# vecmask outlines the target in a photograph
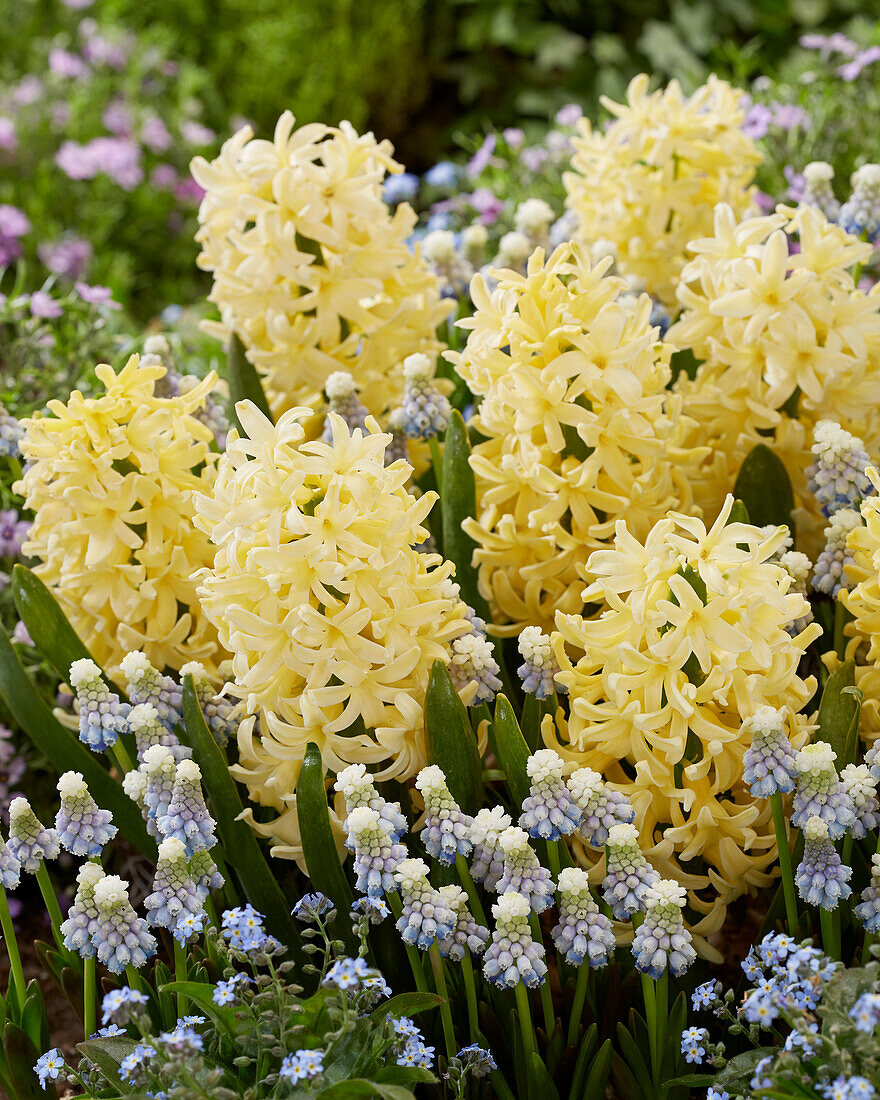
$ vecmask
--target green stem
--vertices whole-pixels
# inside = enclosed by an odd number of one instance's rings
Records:
[[[414,978],[417,990],[423,993],[428,991],[425,976],[420,957],[415,948],[408,944],[404,945]],[[397,892],[390,891],[385,895],[396,921],[400,918],[402,911],[402,902]]]
[[[653,1078],[656,1072],[655,1068],[657,1063],[657,1015],[655,982],[646,974],[642,973],[640,977],[644,1003],[646,1024],[648,1033],[651,1065]]]
[[[798,910],[793,871],[781,795],[778,790],[771,795],[770,799],[776,837],[778,854],[789,934],[796,938],[798,934]]]
[[[560,857],[556,842],[550,840],[546,845],[548,861],[554,880],[558,882],[561,867],[560,862]]]
[[[176,937],[173,937],[173,942],[175,982],[184,982],[187,980],[188,972],[187,960],[185,947],[178,941]],[[187,999],[185,994],[178,992],[176,1001],[178,1018],[184,1015],[187,1004]]]
[[[572,1046],[576,1040],[580,1023],[589,982],[590,966],[585,962],[578,968],[575,992],[572,1004],[567,1040],[567,1046]]]
[[[479,1018],[474,971],[470,953],[466,952],[462,962],[462,971],[465,989],[469,1026],[469,1036],[472,1043],[477,1041]]]
[[[434,976],[435,985],[438,995],[443,998],[440,1008],[447,1057],[450,1061],[455,1055],[457,1051],[448,993],[442,959],[436,939],[431,945],[428,952]]]
[[[10,964],[10,973],[18,1004],[19,1012],[23,1011],[26,997],[26,984],[6,892],[4,888],[0,885],[0,925],[6,945]]]
[[[459,853],[456,857],[456,868],[460,881],[468,896],[471,911],[478,923],[485,927],[489,926],[476,887],[470,874],[466,859]]]
[[[88,1039],[97,1031],[96,1020],[96,960],[94,956],[84,958],[83,991],[84,1025],[84,1039]]]
[[[544,1027],[548,1040],[552,1036],[555,1026],[555,1014],[552,1003],[552,997],[549,985],[549,981],[545,980],[540,987],[540,993],[543,1013]],[[530,915],[530,923],[533,936],[537,943],[542,943],[543,939],[538,916],[532,911]]]
[[[663,1064],[666,1047],[666,1027],[668,1015],[668,969],[664,969],[660,977],[655,983],[655,1020],[657,1032],[656,1039],[657,1062],[654,1072],[654,1078],[658,1091],[658,1096],[665,1095],[666,1090],[663,1080]]]
[[[837,947],[837,939],[834,925],[833,912],[824,908],[820,908],[820,925],[822,938],[823,948],[826,955],[833,960],[839,960],[839,951]]]
[[[121,770],[123,775],[130,771],[134,770],[134,765],[125,747],[120,740],[117,740],[111,748],[111,752]]]
[[[63,939],[60,930],[63,919],[57,897],[44,861],[41,858],[35,877],[44,900],[52,925],[53,935],[58,946],[65,956],[69,954],[64,946]]]
[[[537,1044],[531,1017],[531,1009],[528,994],[524,985],[520,980],[515,987],[515,995],[523,1043],[527,1065],[529,1061],[529,1055],[537,1052]]]
[[[430,438],[429,445],[433,469],[438,491],[442,498],[442,493],[443,461],[438,438],[436,435]]]

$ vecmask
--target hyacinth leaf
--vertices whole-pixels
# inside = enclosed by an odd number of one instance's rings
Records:
[[[36,979],[32,979],[28,985],[25,1003],[19,1023],[21,1027],[28,1035],[41,1052],[49,1048],[49,1027],[46,1009],[42,991]]]
[[[748,509],[743,501],[739,499],[735,499],[730,513],[726,525],[730,525],[736,523],[751,523]]]
[[[135,1050],[137,1042],[127,1036],[109,1036],[98,1039],[90,1039],[78,1044],[76,1049],[98,1067],[110,1083],[123,1094],[139,1091],[134,1085],[124,1083],[118,1074],[122,1061]]]
[[[582,1095],[583,1100],[601,1100],[605,1095],[612,1062],[613,1048],[611,1039],[606,1039],[592,1063]]]
[[[312,887],[332,900],[340,914],[347,914],[354,897],[353,891],[343,871],[330,820],[323,762],[319,746],[310,741],[305,751],[296,786],[296,808],[304,859]],[[352,928],[347,927],[341,937],[349,947],[357,944]]]
[[[289,915],[290,907],[262,852],[256,837],[246,821],[239,819],[244,810],[238,790],[229,770],[227,761],[205,723],[198,700],[192,675],[188,674],[183,679],[183,702],[184,724],[188,742],[201,771],[203,783],[220,836],[225,857],[235,869],[248,899],[254,907],[264,914],[268,930],[287,946],[298,946],[299,940]]]
[[[243,343],[237,335],[233,334],[229,344],[227,364],[227,381],[229,386],[231,402],[233,410],[239,401],[252,401],[269,420],[274,422],[264,390],[257,370],[248,359]],[[240,434],[244,434],[238,421],[236,415],[236,421]]]
[[[622,1022],[617,1023],[617,1036],[619,1045],[627,1066],[637,1082],[640,1089],[645,1096],[651,1096],[653,1091],[651,1074],[637,1043],[630,1032]]]
[[[43,1051],[37,1047],[28,1034],[21,1027],[7,1020],[3,1033],[3,1048],[0,1060],[7,1075],[11,1087],[8,1093],[17,1100],[43,1100],[47,1097],[57,1098],[57,1091],[52,1081],[47,1081],[47,1087],[45,1091],[41,1088],[33,1067]]]
[[[463,520],[476,516],[476,501],[475,478],[469,462],[471,447],[466,426],[460,412],[455,409],[451,414],[444,439],[443,468],[443,494],[442,507],[444,556],[456,565],[455,580],[460,585],[462,599],[484,619],[490,619],[489,606],[478,591],[476,571],[472,564],[472,555],[477,543],[462,529]]]
[[[110,810],[122,836],[151,859],[155,859],[156,843],[148,836],[139,809],[124,793],[121,786],[101,765],[98,757],[77,740],[76,735],[60,724],[42,698],[25,671],[5,631],[0,627],[0,691],[16,723],[27,735],[38,750],[44,754],[57,772],[76,771],[81,773],[98,805]]]
[[[414,991],[396,995],[378,1007],[370,1014],[370,1018],[377,1022],[381,1021],[385,1017],[411,1017],[443,1003],[443,998],[436,994],[424,993]]]
[[[824,688],[818,714],[818,730],[815,739],[828,742],[837,755],[836,766],[839,771],[848,764],[855,762],[858,739],[858,729],[861,704],[861,694],[854,686],[854,661],[845,661],[829,677]]]
[[[760,527],[768,525],[778,526],[783,524],[794,530],[792,515],[794,500],[791,484],[782,461],[765,444],[758,444],[745,459],[740,469],[733,491],[734,496],[744,503],[752,524]]]
[[[551,1076],[543,1060],[535,1051],[529,1055],[528,1066],[530,1093],[537,1097],[541,1097],[547,1100],[560,1100],[559,1093],[554,1084]]]
[[[527,763],[530,753],[529,747],[523,736],[514,711],[506,696],[499,694],[496,699],[494,726],[495,745],[501,766],[505,773],[513,804],[518,808],[528,796],[530,787],[527,771]]]
[[[410,1089],[399,1085],[387,1084],[365,1079],[360,1078],[339,1081],[321,1090],[315,1095],[322,1100],[348,1100],[348,1098],[382,1098],[382,1100],[414,1100],[414,1095]]]
[[[464,705],[454,687],[445,665],[438,658],[432,666],[425,701],[425,722],[428,760],[443,770],[451,793],[465,813],[474,815],[479,807],[481,798],[481,764],[478,746]]]
[[[39,652],[52,664],[62,681],[66,683],[71,665],[78,659],[95,660],[72,626],[52,593],[31,570],[19,563],[13,567],[11,588],[16,608]],[[123,694],[120,690],[102,671],[102,676],[110,689],[119,694]]]
[[[570,1096],[581,1096],[589,1062],[594,1050],[598,1035],[597,1023],[593,1023],[587,1028],[582,1037],[572,1078]]]

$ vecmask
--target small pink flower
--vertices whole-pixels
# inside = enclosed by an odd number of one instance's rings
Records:
[[[35,291],[30,298],[30,310],[33,317],[44,319],[55,319],[63,315],[63,309],[60,304],[47,293],[43,291]]]
[[[102,305],[112,309],[119,309],[122,307],[112,299],[112,289],[97,285],[91,285],[78,280],[74,285],[74,289],[81,299],[89,304]]]
[[[17,137],[15,127],[13,120],[5,116],[0,115],[0,149],[8,151],[13,151],[17,146]]]
[[[76,79],[84,76],[87,71],[87,66],[80,56],[69,51],[56,47],[51,50],[49,56],[49,67],[51,72],[66,78]]]

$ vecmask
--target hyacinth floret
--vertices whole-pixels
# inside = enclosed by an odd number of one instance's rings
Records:
[[[830,516],[843,508],[858,509],[863,499],[872,492],[872,485],[866,473],[870,460],[862,440],[853,435],[832,420],[820,420],[814,428],[814,442],[811,448],[815,461],[807,472],[809,479],[807,488],[815,495],[824,516]]]
[[[539,913],[551,907],[554,901],[554,884],[550,872],[541,865],[536,854],[529,844],[529,835],[521,828],[512,825],[500,835],[500,844],[504,857],[502,874],[494,889],[500,894],[515,892],[526,898],[534,912]]]
[[[856,819],[849,828],[850,835],[859,840],[880,825],[880,800],[878,800],[878,782],[867,764],[849,764],[841,771],[841,782],[851,800]]]
[[[90,793],[81,772],[68,771],[61,776],[57,785],[60,796],[60,806],[56,816],[55,829],[62,846],[76,856],[85,857],[100,857],[103,847],[114,838],[118,830],[112,823],[112,812],[99,807]]]
[[[872,858],[870,882],[861,893],[859,903],[855,905],[853,911],[856,916],[864,925],[867,932],[873,934],[880,933],[880,854],[874,854]]]
[[[160,721],[157,708],[151,703],[140,703],[131,707],[127,717],[128,730],[135,736],[136,750],[138,761],[142,763],[147,749],[157,744],[167,747],[172,753],[176,762],[189,757],[193,754],[190,748],[181,744],[176,734],[164,723]]]
[[[405,387],[402,405],[404,430],[409,438],[425,440],[435,437],[446,430],[451,411],[450,401],[439,389],[434,376],[434,369],[428,355],[418,353],[405,358],[403,365]]]
[[[407,855],[405,846],[393,840],[378,812],[366,806],[352,809],[345,823],[346,844],[355,855],[354,870],[357,877],[356,888],[359,892],[378,897],[395,889],[394,873]]]
[[[440,893],[427,881],[428,867],[422,859],[410,858],[405,860],[398,866],[395,877],[403,902],[402,914],[395,925],[405,943],[426,950],[436,941],[440,942],[452,935],[457,925],[456,915]]]
[[[806,164],[803,169],[804,187],[801,203],[818,207],[829,221],[835,221],[840,211],[840,203],[834,194],[832,183],[834,176],[834,168],[828,163],[824,161],[814,161]]]
[[[438,942],[441,956],[450,958],[454,962],[460,962],[468,952],[473,955],[482,955],[490,938],[488,929],[480,925],[469,911],[467,893],[458,885],[449,885],[438,888],[438,892],[455,916],[455,926],[451,934]]]
[[[831,839],[839,839],[855,822],[855,813],[852,802],[843,783],[839,779],[834,763],[836,754],[826,742],[817,741],[799,751],[794,759],[798,774],[797,788],[793,803],[791,821],[794,826],[804,829],[810,818],[819,817],[827,824]]]
[[[515,891],[502,894],[492,908],[495,925],[490,944],[484,956],[483,973],[488,980],[503,988],[512,988],[522,982],[529,988],[540,986],[546,978],[547,968],[544,960],[545,952],[543,944],[533,939],[529,921],[530,907],[528,899]]]
[[[94,887],[94,900],[98,915],[93,940],[96,947],[98,960],[113,973],[121,973],[129,964],[139,970],[156,951],[156,941],[147,928],[146,922],[137,916],[129,899],[127,883],[117,875],[103,877]]]
[[[743,757],[743,782],[749,785],[751,793],[756,798],[767,798],[776,792],[788,793],[794,790],[796,773],[794,752],[785,730],[785,715],[783,711],[764,703],[743,724],[743,732],[751,736],[750,744]]]
[[[401,811],[400,804],[386,801],[376,790],[372,776],[368,773],[365,764],[355,763],[341,770],[337,775],[334,789],[343,795],[348,813],[357,808],[365,806],[378,812],[393,840],[399,842],[408,830],[406,817]]]
[[[496,693],[502,689],[503,685],[499,677],[500,668],[494,655],[494,649],[484,629],[476,628],[452,640],[451,655],[448,667],[452,683],[468,706],[478,706],[492,701]]]
[[[429,856],[449,865],[455,862],[457,855],[468,856],[473,848],[470,833],[473,818],[462,812],[449,790],[444,772],[438,765],[430,765],[419,772],[416,778],[416,787],[422,793],[425,804],[425,823],[420,835]]]
[[[625,795],[609,787],[599,773],[585,767],[576,770],[569,777],[567,783],[572,798],[582,816],[577,830],[578,836],[593,847],[600,848],[606,846],[609,830],[617,823],[629,824],[634,821],[635,812]]]
[[[140,793],[147,811],[147,830],[153,836],[159,835],[157,821],[167,815],[173,795],[177,769],[173,751],[164,745],[154,745],[145,751],[143,761],[138,771],[146,777],[146,783],[142,786],[131,779],[125,786],[128,793],[136,795]],[[129,772],[126,779],[134,773]]]
[[[87,862],[80,869],[77,875],[77,888],[74,900],[60,929],[65,947],[69,950],[76,951],[82,958],[93,957],[98,953],[94,941],[98,926],[98,911],[95,899],[95,887],[106,876],[99,863]]]
[[[864,755],[864,762],[869,768],[873,777],[880,783],[880,743],[870,746]]]
[[[167,812],[156,819],[157,828],[162,835],[177,837],[185,845],[187,856],[200,849],[210,849],[218,842],[214,831],[216,824],[208,811],[201,786],[201,770],[192,759],[181,761],[177,766],[172,793]]]
[[[11,891],[17,888],[20,882],[21,866],[20,862],[8,847],[5,840],[0,834],[0,884],[6,891]]]
[[[848,544],[852,532],[863,526],[860,512],[852,508],[842,508],[831,515],[829,524],[824,531],[825,544],[815,564],[812,580],[814,590],[833,597],[837,596],[841,589],[847,587],[847,574],[854,564],[854,557]]]
[[[854,171],[850,180],[852,190],[850,196],[840,209],[837,220],[840,225],[848,232],[867,241],[875,241],[880,233],[880,164],[865,164]]]
[[[29,873],[36,873],[44,861],[57,858],[61,849],[60,842],[54,828],[46,828],[37,818],[27,799],[20,796],[12,800],[9,806],[9,837],[6,845],[9,852],[19,863],[22,870]]]
[[[567,867],[560,871],[557,887],[559,898],[559,921],[552,930],[552,936],[557,949],[571,965],[579,966],[586,960],[591,968],[598,968],[606,965],[612,958],[616,942],[611,923],[600,911],[591,893],[588,873],[581,868]]]
[[[581,810],[573,800],[563,778],[566,763],[553,749],[540,749],[529,757],[526,764],[526,771],[531,781],[529,794],[523,803],[523,811],[519,819],[519,826],[526,829],[531,837],[554,841],[565,835],[570,835],[579,826],[582,816]]]
[[[182,722],[182,688],[172,677],[164,675],[154,668],[145,654],[139,651],[131,651],[123,657],[120,667],[127,680],[128,687],[127,692],[132,705],[143,703],[150,703],[155,707],[160,721],[170,730]]]
[[[488,890],[494,890],[503,873],[504,863],[504,854],[500,841],[502,833],[512,825],[512,818],[499,806],[479,810],[472,822],[470,835],[473,845],[473,855],[470,870],[471,876]]]
[[[165,837],[159,845],[157,862],[152,891],[144,900],[147,924],[174,930],[182,918],[188,915],[196,917],[201,916],[208,890],[197,882],[187,862],[186,848],[177,837]]]
[[[660,880],[660,876],[648,862],[642,853],[638,841],[638,833],[634,825],[625,823],[614,824],[609,830],[606,845],[606,874],[603,884],[603,898],[611,907],[616,920],[627,920],[637,911],[644,909],[648,890]]]
[[[524,627],[518,638],[518,649],[523,661],[517,672],[526,693],[533,694],[540,700],[552,697],[556,691],[565,692],[566,688],[556,685],[554,678],[560,667],[552,650],[550,636],[542,632],[539,626]]]
[[[189,662],[180,668],[181,683],[187,674],[193,676],[195,690],[204,718],[218,745],[224,746],[238,728],[239,707],[237,703],[216,692],[207,670],[201,662]]]
[[[369,413],[358,397],[358,386],[353,376],[348,371],[335,371],[327,378],[324,389],[327,401],[327,413],[334,413],[343,419],[350,431],[356,428],[363,430]],[[332,421],[327,415],[321,439],[328,443],[332,442]]]
[[[696,953],[692,945],[690,932],[685,928],[682,913],[686,896],[686,890],[673,880],[658,880],[646,890],[644,898],[645,914],[643,923],[636,930],[632,946],[636,969],[656,980],[660,978],[667,967],[673,976],[681,976],[696,959]]]
[[[808,903],[829,910],[836,909],[840,901],[849,897],[852,892],[848,882],[853,870],[842,864],[840,856],[830,838],[828,825],[820,817],[810,817],[803,828],[804,850],[803,858],[795,873],[795,881],[801,898]]]
[[[75,690],[80,709],[79,722],[79,740],[97,752],[103,752],[113,746],[121,733],[127,730],[127,716],[130,704],[120,702],[119,697],[108,688],[103,679],[100,668],[90,658],[81,658],[71,664],[68,678],[70,685]]]

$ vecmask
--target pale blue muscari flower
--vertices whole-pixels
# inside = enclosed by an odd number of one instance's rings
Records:
[[[451,656],[448,669],[453,685],[468,706],[477,706],[484,702],[491,702],[503,686],[499,676],[500,668],[495,658],[493,646],[484,630],[475,628],[471,632],[455,638],[451,644]]]
[[[209,814],[201,787],[201,772],[194,760],[183,760],[177,766],[172,794],[166,814],[157,817],[156,822],[159,832],[164,836],[174,836],[181,840],[189,856],[198,849],[211,849],[217,842],[214,819]]]
[[[147,928],[146,922],[136,915],[131,905],[127,890],[127,883],[117,875],[103,877],[94,888],[94,899],[98,915],[93,941],[97,949],[97,958],[113,973],[121,973],[129,964],[139,970],[156,951],[156,941]]]
[[[814,816],[809,818],[803,829],[804,841],[804,856],[795,873],[795,881],[801,898],[808,903],[829,910],[837,908],[839,902],[851,895],[851,888],[847,883],[853,871],[842,864],[839,854],[829,836],[829,827],[823,819]]]
[[[623,794],[608,787],[600,774],[587,767],[574,771],[568,780],[567,785],[575,804],[582,815],[577,834],[593,847],[600,848],[605,845],[610,828],[619,823],[629,824],[635,819],[635,812],[628,800]]]
[[[529,921],[530,906],[527,898],[516,892],[507,892],[502,895],[492,908],[495,925],[490,944],[484,956],[483,973],[488,980],[501,987],[512,988],[522,982],[530,989],[539,986],[546,980],[547,972],[544,945],[533,939]]]
[[[880,742],[877,742],[868,749],[864,755],[864,762],[869,768],[873,777],[880,783]]]
[[[681,976],[696,959],[691,935],[684,925],[682,911],[685,902],[686,890],[673,880],[659,880],[649,887],[644,896],[645,914],[643,923],[636,930],[632,946],[636,969],[656,980],[660,978],[667,967],[673,976]]]
[[[350,431],[357,429],[364,430],[368,411],[358,398],[358,387],[351,373],[344,371],[335,371],[328,376],[324,389],[328,404],[326,420],[322,435],[323,442],[332,443],[332,428],[329,414],[334,413],[340,416],[345,422]]]
[[[473,266],[467,259],[463,251],[458,250],[454,233],[444,227],[428,226],[429,230],[421,240],[421,257],[437,278],[440,284],[441,294],[445,297],[458,297],[466,292],[468,284],[473,274]],[[408,412],[407,421],[411,420]]]
[[[57,786],[60,796],[60,805],[55,822],[55,830],[62,846],[73,854],[80,857],[100,857],[103,847],[116,836],[118,829],[112,822],[112,813],[99,807],[90,793],[81,772],[68,771],[60,777]]]
[[[389,413],[386,424],[386,432],[391,435],[391,440],[386,445],[384,457],[384,465],[388,466],[399,460],[408,460],[408,438],[405,431],[406,417],[402,409],[398,406]]]
[[[470,872],[475,881],[482,884],[488,890],[494,890],[503,873],[504,855],[500,842],[500,837],[505,830],[512,825],[512,819],[499,805],[490,809],[485,808],[477,812],[471,825],[471,837],[473,844],[473,854]]]
[[[144,901],[147,923],[154,926],[174,929],[180,919],[188,914],[195,916],[201,914],[208,891],[196,882],[187,863],[186,850],[181,840],[176,837],[165,837],[159,845],[157,862],[152,891]]]
[[[850,434],[834,421],[822,420],[816,424],[814,431],[814,442],[811,449],[816,461],[807,471],[809,491],[814,494],[825,516],[830,516],[841,509],[858,509],[863,499],[872,492],[872,485],[865,471],[870,461],[862,440]]]
[[[529,844],[528,833],[516,826],[511,826],[501,834],[500,843],[504,858],[502,875],[495,888],[499,894],[517,892],[525,897],[534,911],[538,914],[553,905],[554,898],[554,884],[550,872],[541,865],[536,854]]]
[[[160,720],[169,730],[173,730],[174,726],[182,722],[182,688],[170,677],[164,675],[154,668],[148,659],[143,653],[137,651],[126,654],[120,666],[128,684],[128,694],[131,704],[150,703],[156,708]]]
[[[800,203],[804,205],[817,206],[829,221],[835,221],[839,215],[840,203],[834,195],[832,184],[834,177],[834,168],[825,161],[814,161],[806,164],[803,170],[804,188]]]
[[[5,890],[10,891],[16,889],[20,883],[21,865],[19,860],[9,849],[1,834],[0,836],[0,884]]]
[[[613,826],[609,831],[606,846],[606,876],[603,882],[603,897],[611,907],[616,920],[625,920],[644,907],[647,891],[661,879],[658,873],[647,861],[639,846],[637,829],[631,824],[622,823]]]
[[[849,764],[841,771],[841,781],[852,803],[855,816],[855,820],[850,827],[849,832],[855,839],[861,839],[880,824],[880,803],[877,792],[877,781],[867,764]]]
[[[141,793],[147,813],[147,831],[154,836],[159,836],[158,820],[167,814],[173,794],[177,768],[173,753],[167,746],[155,745],[145,751],[144,760],[138,771],[147,777]],[[138,792],[135,789],[135,780],[128,778],[135,773],[129,772],[124,783],[124,788],[130,797]]]
[[[835,597],[846,584],[845,571],[853,564],[854,560],[847,547],[847,541],[851,532],[863,524],[860,512],[850,508],[842,508],[831,516],[829,525],[824,529],[825,545],[815,565],[812,582],[814,590]]]
[[[559,920],[552,930],[552,936],[557,949],[571,965],[579,966],[586,960],[591,968],[606,966],[613,956],[616,941],[610,921],[600,911],[591,893],[588,873],[581,868],[567,867],[560,871],[557,887],[559,898]]]
[[[65,947],[69,950],[75,951],[83,958],[94,957],[97,953],[94,939],[98,925],[98,911],[94,896],[97,884],[106,876],[99,863],[87,862],[80,869],[77,875],[77,889],[73,903],[68,911],[67,918],[61,925],[60,930]]]
[[[518,638],[518,649],[524,663],[516,670],[523,685],[523,690],[541,700],[551,697],[556,692],[566,692],[566,688],[556,684],[554,677],[560,671],[558,662],[553,652],[549,635],[542,632],[539,627],[529,626],[522,630]]]
[[[743,781],[748,784],[753,797],[767,798],[776,792],[788,793],[795,789],[796,769],[794,751],[785,731],[785,715],[783,711],[763,704],[743,724],[743,731],[751,735],[751,742],[743,757]]]
[[[97,752],[104,752],[116,743],[120,734],[127,729],[127,716],[130,704],[120,702],[119,697],[108,688],[102,677],[100,667],[87,657],[72,662],[68,677],[70,685],[76,693],[80,709],[79,722],[79,740]]]
[[[393,840],[399,842],[408,830],[407,821],[401,810],[399,803],[391,803],[382,798],[376,790],[372,776],[367,772],[364,764],[351,764],[337,774],[334,789],[343,795],[347,811],[349,815],[354,808],[365,806],[378,812]]]
[[[134,734],[138,761],[142,763],[147,750],[154,745],[159,744],[169,749],[176,761],[190,757],[193,753],[190,748],[181,744],[176,734],[167,725],[160,721],[158,711],[152,703],[141,703],[132,707],[127,716],[128,728]]]
[[[449,790],[444,772],[438,765],[430,765],[419,772],[414,783],[424,798],[426,818],[420,837],[429,855],[443,863],[451,864],[455,862],[457,855],[467,856],[472,850],[470,831],[473,819],[462,812]]]
[[[468,952],[474,955],[481,955],[485,951],[489,938],[489,929],[479,925],[469,910],[467,894],[459,885],[440,886],[438,892],[455,916],[455,926],[450,935],[439,941],[439,948],[441,956],[450,958],[454,962],[460,962]]]
[[[872,855],[871,876],[869,884],[862,892],[860,902],[854,906],[853,912],[864,925],[867,932],[873,934],[880,933],[880,854]]]
[[[519,825],[528,831],[531,837],[554,841],[575,831],[581,821],[582,813],[572,798],[563,778],[565,763],[553,749],[540,749],[528,758],[526,768],[531,783],[529,796],[525,799]]]
[[[218,745],[224,746],[238,728],[239,704],[217,693],[204,666],[199,662],[189,662],[181,667],[179,672],[181,679],[188,674],[193,676],[195,690],[205,721]]]
[[[404,430],[409,437],[423,440],[435,437],[446,429],[451,411],[450,401],[441,393],[434,378],[434,370],[428,355],[417,353],[407,357],[403,363],[405,389],[401,407],[404,418]]]
[[[38,820],[26,798],[17,796],[9,805],[9,836],[6,847],[13,857],[18,860],[22,870],[29,873],[36,873],[43,861],[56,859],[60,852],[60,844],[57,834],[53,828],[47,828]]]
[[[356,889],[375,898],[395,889],[394,873],[407,855],[406,847],[393,840],[378,812],[366,806],[362,806],[351,811],[345,823],[346,845],[355,855],[354,870],[357,877]]]
[[[402,862],[395,873],[395,880],[398,885],[403,902],[402,915],[395,924],[405,943],[427,950],[435,940],[441,941],[452,935],[456,926],[455,914],[438,891],[427,880],[428,867],[423,860],[410,858]]]
[[[828,743],[817,741],[799,751],[795,759],[798,776],[797,790],[794,798],[791,823],[802,830],[811,817],[819,817],[828,825],[830,838],[838,839],[854,824],[855,814],[852,802],[837,774],[834,763],[836,755]]]
[[[221,889],[225,881],[217,866],[211,857],[207,849],[199,849],[192,853],[189,860],[190,873],[199,886],[210,892]]]
[[[837,222],[848,232],[869,241],[874,241],[880,233],[880,164],[864,164],[853,173],[850,179],[852,190],[849,198],[840,209]]]

